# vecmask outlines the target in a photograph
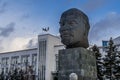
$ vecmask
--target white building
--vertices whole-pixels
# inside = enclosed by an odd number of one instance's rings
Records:
[[[60,38],[56,36],[54,36],[50,34],[42,34],[44,35],[39,35],[38,38],[38,44],[37,48],[24,50],[10,52],[0,53],[0,72],[4,71],[4,73],[8,73],[10,70],[14,70],[16,68],[21,68],[19,69],[25,70],[29,67],[27,66],[32,66],[34,72],[37,77],[37,79],[35,80],[53,80],[54,76],[55,75],[51,75],[54,74],[57,70],[57,66],[58,60],[57,58],[58,50],[63,49],[64,49],[63,43],[62,45],[60,39]]]
[[[117,46],[117,50],[120,51],[120,36],[118,37],[114,39],[113,38],[114,44],[115,45]]]
[[[18,68],[25,70],[29,64],[30,65],[33,66],[34,71],[36,72],[37,70],[36,71],[37,66],[36,68],[37,62],[37,48],[33,48],[35,49],[30,49],[26,50],[16,51],[10,52],[0,53],[0,72],[3,70],[5,73],[11,70],[15,70],[13,69]]]

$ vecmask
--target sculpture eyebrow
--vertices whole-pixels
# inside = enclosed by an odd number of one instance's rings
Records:
[[[61,24],[61,22],[58,23]]]
[[[69,22],[73,22],[78,23],[74,20],[70,20]]]
[[[60,24],[64,22],[60,21],[59,24]]]
[[[76,20],[67,20],[65,23],[71,24],[71,22],[75,22],[73,23],[77,24]]]

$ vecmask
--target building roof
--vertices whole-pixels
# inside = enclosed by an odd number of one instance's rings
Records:
[[[60,47],[65,45],[56,45],[53,47]]]
[[[33,50],[37,50],[37,48],[30,48],[32,49],[27,49],[15,51],[5,52],[2,53],[2,51],[0,54],[4,54],[13,53],[25,51]]]
[[[40,34],[37,36],[47,36],[47,35],[58,38],[60,39],[60,37],[58,36],[53,35],[48,33],[49,34]]]
[[[113,40],[115,45],[120,45],[120,36],[114,39]]]

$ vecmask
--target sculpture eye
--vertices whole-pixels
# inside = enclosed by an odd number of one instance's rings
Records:
[[[66,24],[64,23],[60,24],[63,26]]]
[[[59,22],[60,26],[64,26],[66,24],[63,22]]]
[[[72,25],[76,24],[76,22],[74,21],[70,21],[69,24]]]

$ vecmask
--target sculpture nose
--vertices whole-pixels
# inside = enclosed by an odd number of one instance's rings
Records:
[[[61,29],[60,31],[61,35],[65,35],[69,33],[69,30],[67,29]]]
[[[70,31],[70,27],[61,27],[60,30],[60,32],[66,32]]]

